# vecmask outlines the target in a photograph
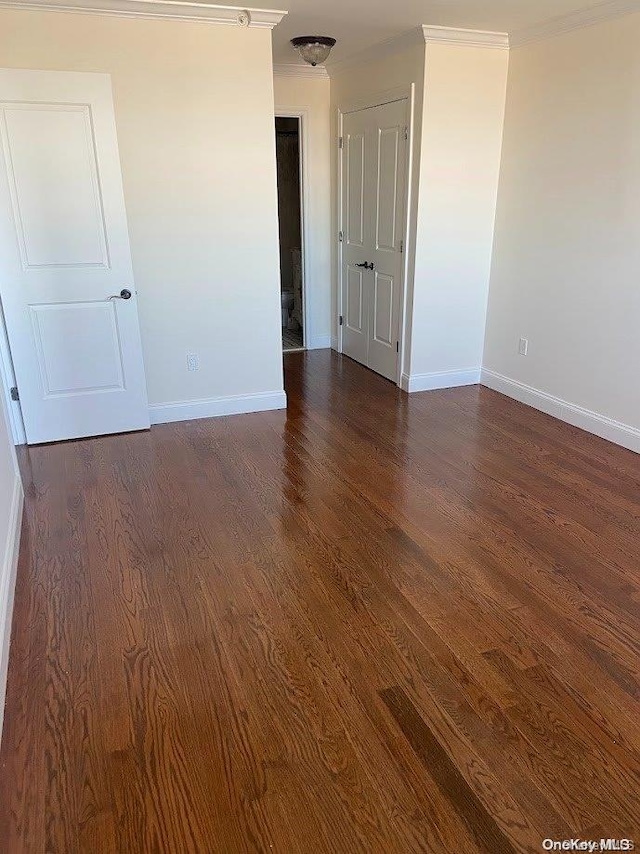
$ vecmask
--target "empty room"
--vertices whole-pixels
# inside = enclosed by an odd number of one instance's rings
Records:
[[[640,0],[287,0],[283,9],[223,6],[189,0],[0,0],[0,854],[272,854],[508,854],[553,851],[632,851],[640,845],[640,305]]]

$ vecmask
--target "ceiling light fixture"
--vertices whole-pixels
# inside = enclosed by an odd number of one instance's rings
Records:
[[[325,36],[302,36],[291,39],[291,44],[299,53],[303,60],[314,67],[325,62],[329,55],[331,50],[336,43],[336,39]]]

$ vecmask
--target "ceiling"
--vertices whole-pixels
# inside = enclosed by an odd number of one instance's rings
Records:
[[[282,0],[271,3],[253,0],[250,5],[255,8],[286,8],[289,13],[273,32],[274,63],[295,63],[300,61],[288,42],[291,38],[300,35],[329,35],[339,39],[331,58],[337,62],[378,43],[392,38],[423,24],[486,30],[512,33],[570,13],[601,6],[605,9],[616,4],[610,0],[600,3],[595,0]]]

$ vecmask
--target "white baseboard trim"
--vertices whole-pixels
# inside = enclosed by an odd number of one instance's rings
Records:
[[[317,336],[312,338],[307,342],[306,346],[308,350],[329,349],[332,344],[332,340],[330,335],[323,336]]]
[[[177,402],[149,406],[151,425],[198,419],[285,409],[287,405],[287,399],[284,391],[270,392],[222,397],[200,400]]]
[[[332,350],[339,351],[339,341],[337,337],[331,336],[330,341],[330,345]]]
[[[640,430],[631,426],[539,390],[490,370],[482,368],[481,384],[565,422],[640,454]]]
[[[401,388],[406,392],[411,393],[475,385],[480,382],[480,368],[469,369],[409,375],[403,372],[401,379]]]
[[[10,647],[12,616],[20,543],[23,510],[24,494],[20,475],[16,473],[9,520],[7,540],[3,561],[0,567],[0,737],[2,730]]]

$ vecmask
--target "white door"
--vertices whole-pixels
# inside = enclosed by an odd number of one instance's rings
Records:
[[[28,444],[149,428],[149,419],[139,326],[109,75],[0,69],[0,290]]]
[[[346,114],[343,121],[343,178],[342,311],[342,344],[344,353],[395,382],[398,375],[399,344],[403,258],[403,218],[405,194],[407,100],[403,100]]]

